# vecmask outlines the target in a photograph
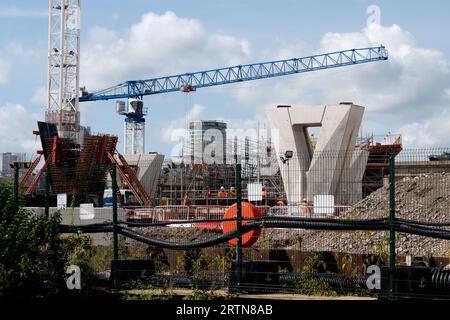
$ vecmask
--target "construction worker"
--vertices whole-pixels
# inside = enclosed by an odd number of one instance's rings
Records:
[[[184,206],[188,206],[190,205],[190,201],[188,195],[186,194],[183,199],[183,204]]]
[[[276,203],[276,206],[284,206],[284,202],[282,200],[278,200]]]
[[[218,197],[221,198],[225,198],[227,197],[227,193],[224,187],[222,186],[221,186],[219,191],[218,193]]]
[[[237,193],[234,187],[231,187],[230,190],[230,197],[235,198],[237,195]]]
[[[227,199],[226,199],[228,195],[227,192],[223,186],[222,185],[218,193],[218,199],[219,197],[218,204],[221,205],[227,205]]]
[[[301,203],[301,212],[302,216],[311,216],[312,214],[312,207],[310,203],[308,202],[306,198],[303,198],[302,202]]]
[[[209,186],[206,192],[205,201],[206,206],[207,205],[209,205],[209,199],[210,199],[212,194],[209,188]]]

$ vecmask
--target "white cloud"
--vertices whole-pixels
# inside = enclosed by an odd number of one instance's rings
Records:
[[[25,47],[21,42],[17,41],[13,41],[8,44],[6,48],[8,55],[14,56],[16,58],[21,57],[19,58],[34,59],[39,59],[42,54],[43,53],[39,51],[34,48]]]
[[[19,18],[30,18],[34,17],[39,18],[43,18],[48,16],[48,11],[46,10],[28,9],[20,8],[13,6],[11,7],[4,7],[0,8],[0,17]]]
[[[44,87],[40,87],[35,90],[33,95],[30,100],[32,102],[36,104],[38,104],[42,106],[46,106],[47,100],[47,89]]]
[[[449,88],[445,90],[444,95],[446,99],[450,100],[450,88]]]
[[[221,119],[227,123],[227,132],[228,136],[227,139],[232,139],[236,136],[242,140],[247,137],[256,142],[258,135],[258,126],[259,128],[259,136],[265,136],[265,130],[268,126],[264,112],[257,112],[253,117],[245,119],[239,118],[227,118]]]
[[[441,147],[450,145],[450,126],[446,125],[450,122],[450,109],[445,109],[442,113],[433,116],[425,120],[404,125],[400,129],[403,135],[403,145],[407,147],[423,148],[426,147]]]
[[[37,127],[36,122],[40,117],[36,114],[30,114],[22,105],[18,104],[8,103],[0,107],[0,152],[21,152],[34,153],[41,143],[33,138],[32,130]]]
[[[200,120],[201,116],[205,109],[205,107],[199,104],[194,104],[192,108],[182,117],[175,119],[171,121],[168,127],[161,129],[161,137],[163,142],[179,142],[182,138],[186,136],[188,128],[189,122],[193,121]]]
[[[20,67],[28,66],[29,65],[33,65],[33,68],[38,66],[43,52],[45,55],[45,51],[39,50],[36,48],[32,48],[24,46],[21,42],[15,40],[0,46],[0,85],[4,84],[9,83],[16,80],[15,78]],[[10,72],[13,70],[17,72],[14,73]]]
[[[436,50],[421,48],[417,46],[412,35],[396,25],[388,27],[373,24],[359,33],[351,34],[328,34],[323,37],[321,44],[322,50],[343,49],[344,45],[349,48],[383,43],[389,51],[389,61],[382,63],[373,63],[364,67],[360,72],[350,72],[325,83],[330,85],[336,80],[339,85],[329,86],[330,90],[322,91],[326,98],[357,101],[367,106],[370,113],[386,112],[395,115],[401,115],[403,119],[410,121],[429,116],[431,106],[434,113],[442,111],[443,103],[442,99],[444,91],[450,83],[450,68],[442,52]]]
[[[218,67],[248,61],[251,53],[249,43],[245,40],[222,34],[208,32],[198,20],[178,17],[175,13],[169,11],[160,15],[151,12],[143,15],[140,21],[133,25],[123,34],[97,26],[91,30],[85,45],[83,44],[83,53],[81,57],[81,85],[85,85],[89,91],[100,89],[119,83],[125,80],[140,79],[198,70],[203,68]]]

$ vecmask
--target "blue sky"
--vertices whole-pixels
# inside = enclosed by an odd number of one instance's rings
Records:
[[[184,126],[186,120],[222,118],[229,122],[231,127],[248,129],[265,120],[262,109],[279,104],[306,105],[311,104],[331,104],[350,100],[367,107],[362,130],[369,133],[382,134],[390,131],[402,134],[407,146],[449,146],[450,129],[441,123],[450,120],[450,43],[448,39],[450,3],[446,1],[303,1],[284,0],[274,1],[218,1],[132,0],[126,1],[82,0],[81,31],[81,84],[90,89],[99,89],[125,81],[257,61],[300,56],[316,52],[361,46],[382,41],[387,47],[392,57],[387,63],[280,78],[217,88],[203,89],[188,97],[180,93],[165,94],[144,99],[150,111],[147,120],[146,150],[170,154],[177,141],[171,134]],[[47,76],[47,20],[48,0],[2,1],[0,8],[0,152],[12,151],[32,152],[39,147],[31,134],[37,119],[43,119]],[[94,132],[106,132],[118,135],[122,139],[123,119],[115,113],[114,102],[81,104],[82,124],[89,125]],[[366,8],[370,5],[379,5],[381,12],[381,26],[368,29]]]

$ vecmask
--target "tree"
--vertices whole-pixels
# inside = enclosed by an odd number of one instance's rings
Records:
[[[23,208],[23,197],[20,198],[18,211],[13,211],[12,188],[10,182],[0,181],[0,297],[29,298],[47,297],[57,294],[64,288],[65,268],[68,255],[73,249],[73,244],[61,242],[58,238],[58,227],[61,221],[61,217],[59,213],[46,217]]]

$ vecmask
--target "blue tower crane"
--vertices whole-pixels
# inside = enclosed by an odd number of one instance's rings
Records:
[[[116,104],[118,113],[125,116],[125,153],[144,153],[145,117],[147,110],[143,106],[143,96],[180,91],[185,92],[191,92],[201,88],[288,75],[341,67],[379,61],[388,60],[388,53],[384,45],[371,47],[345,50],[303,57],[234,66],[195,72],[142,80],[131,80],[96,92],[90,93],[84,90],[79,98],[80,102],[121,99],[128,99],[128,104],[121,100]]]

